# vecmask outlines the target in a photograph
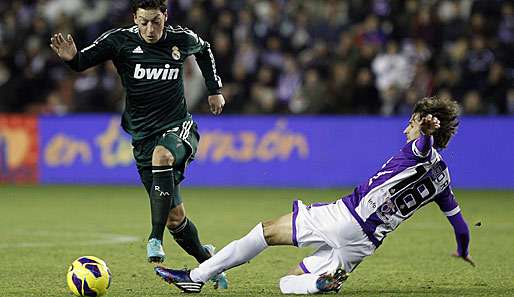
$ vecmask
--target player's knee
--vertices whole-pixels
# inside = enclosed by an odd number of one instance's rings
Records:
[[[155,166],[171,166],[173,165],[175,160],[173,156],[169,150],[162,146],[156,146],[153,152],[152,161],[152,165]]]
[[[293,245],[292,238],[292,231],[291,220],[292,222],[291,214],[287,214],[277,219],[266,221],[262,223],[264,237],[268,245]]]
[[[268,245],[272,245],[277,243],[277,236],[276,227],[273,220],[269,220],[262,223],[264,237]]]

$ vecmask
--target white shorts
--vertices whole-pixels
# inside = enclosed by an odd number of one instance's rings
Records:
[[[351,214],[341,199],[329,204],[319,203],[306,206],[299,200],[293,201],[293,244],[299,247],[314,247],[318,249],[311,255],[303,259],[299,266],[306,273],[310,273],[320,275],[324,273],[334,273],[338,268],[342,268],[347,272],[351,272],[365,257],[370,255],[374,252],[375,247],[362,230],[360,226]]]

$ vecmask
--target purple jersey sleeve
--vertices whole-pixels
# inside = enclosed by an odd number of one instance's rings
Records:
[[[440,209],[444,212],[453,228],[455,233],[455,237],[457,242],[457,251],[459,256],[467,256],[469,252],[470,235],[468,226],[463,217],[460,211],[460,207],[455,199],[453,192],[452,193],[451,189],[449,185],[447,188],[436,197],[435,201],[438,205]]]
[[[460,212],[460,208],[458,204],[452,191],[450,186],[448,186],[445,190],[440,193],[435,199],[435,201],[438,205],[440,209],[444,212],[447,217],[452,216]]]
[[[422,135],[414,141],[414,145],[413,149],[417,151],[417,155],[421,157],[427,157],[431,150],[433,143],[433,136]]]
[[[461,213],[460,212],[455,215],[448,217],[448,219],[454,228],[455,236],[457,243],[457,249],[458,255],[462,257],[466,257],[469,253],[469,249],[470,235],[468,226]]]
[[[433,141],[433,137],[431,136],[421,135],[421,136],[414,140],[407,143],[402,149],[402,151],[408,155],[414,156],[414,157],[422,159],[427,158],[431,156]]]

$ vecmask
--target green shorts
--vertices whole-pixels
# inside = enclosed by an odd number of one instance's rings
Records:
[[[174,171],[175,184],[177,185],[183,180],[186,167],[192,162],[197,151],[200,136],[199,136],[196,123],[191,120],[187,120],[177,126],[156,135],[140,141],[135,141],[132,143],[134,156],[138,170],[144,183],[142,171],[152,171],[152,159],[154,148],[159,145],[163,146],[171,152],[175,160],[173,167]]]

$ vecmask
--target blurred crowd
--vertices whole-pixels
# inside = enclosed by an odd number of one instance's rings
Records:
[[[248,0],[169,0],[169,23],[186,26],[211,43],[224,86],[223,93],[227,101],[225,112],[263,114],[273,113],[294,114],[376,114],[387,115],[408,114],[417,99],[433,95],[452,97],[462,103],[465,114],[514,114],[514,1],[485,0]],[[133,25],[129,1],[85,0],[14,0],[0,2],[0,112],[24,112],[54,114],[78,112],[109,112],[123,110],[123,92],[116,70],[110,62],[81,73],[73,73],[52,53],[48,45],[50,36],[53,32],[71,33],[79,47],[87,46],[103,32],[113,27]],[[187,104],[193,112],[207,112],[206,92],[202,76],[193,58],[185,66]]]

